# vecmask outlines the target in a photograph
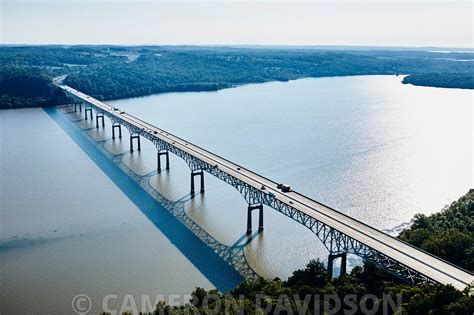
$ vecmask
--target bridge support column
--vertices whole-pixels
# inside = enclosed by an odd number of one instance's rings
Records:
[[[96,115],[96,128],[99,128],[99,118],[101,118],[102,122],[102,127],[105,127],[104,115],[100,113],[99,113],[97,114]]]
[[[91,121],[93,118],[92,108],[85,108],[85,112],[84,110],[85,116],[85,120],[88,120],[88,116],[87,114],[89,111],[90,115]]]
[[[138,135],[130,135],[130,152],[133,152],[134,151],[133,146],[133,139],[137,139],[138,143],[138,147],[137,150],[140,151],[141,149],[140,140],[140,136]]]
[[[157,154],[157,171],[160,172],[161,170],[161,155],[164,155],[166,158],[166,170],[169,170],[169,152],[167,151],[162,152],[158,151]],[[203,184],[202,185],[203,187]]]
[[[115,128],[118,128],[119,130],[119,138],[122,138],[121,127],[122,126],[118,123],[114,122],[112,125],[112,139],[115,139]]]
[[[340,276],[346,274],[347,268],[347,253],[345,252],[341,252],[343,253],[331,254],[329,255],[328,260],[328,269],[329,279],[332,279],[333,277],[334,260],[338,258],[341,258]]]
[[[263,226],[263,206],[262,204],[259,204],[255,205],[251,205],[248,207],[247,220],[247,235],[251,234],[252,232],[252,211],[258,209],[259,211],[259,225],[258,230],[259,232],[263,231],[264,227]]]
[[[191,191],[190,193],[193,197],[195,193],[194,177],[196,176],[200,176],[201,178],[200,182],[201,186],[200,193],[204,193],[205,189],[204,188],[204,173],[201,169],[200,171],[192,171],[191,174]]]
[[[74,107],[74,112],[77,112],[77,105],[79,105],[79,111],[82,112],[82,103],[75,102],[73,103]]]

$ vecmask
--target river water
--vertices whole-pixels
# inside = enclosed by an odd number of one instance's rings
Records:
[[[269,208],[265,208],[265,231],[245,239],[246,203],[235,189],[207,175],[205,194],[189,198],[189,170],[182,160],[171,155],[171,169],[157,174],[156,169],[156,149],[143,138],[141,152],[128,153],[128,134],[123,128],[124,138],[112,140],[109,120],[105,129],[96,129],[94,123],[68,108],[0,111],[1,176],[0,191],[1,218],[0,241],[1,280],[0,313],[30,311],[32,304],[37,312],[71,312],[71,300],[78,294],[88,294],[93,302],[93,310],[101,311],[101,299],[108,294],[117,294],[116,309],[126,294],[187,294],[196,286],[228,290],[252,271],[264,276],[285,278],[312,258],[325,258],[326,253],[319,240],[303,227]],[[410,221],[414,214],[437,211],[466,192],[472,186],[473,144],[473,92],[468,90],[427,88],[400,84],[400,76],[361,76],[356,77],[307,79],[242,86],[215,92],[173,93],[107,102],[134,115],[276,181],[290,184],[296,190],[382,230],[394,233]],[[232,253],[233,260],[221,253]]]

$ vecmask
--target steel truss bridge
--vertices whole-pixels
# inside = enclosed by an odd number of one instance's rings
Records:
[[[75,109],[84,107],[85,118],[92,117],[92,108],[96,114],[96,127],[99,128],[99,118],[103,127],[105,126],[104,115],[112,121],[113,139],[117,128],[121,138],[121,126],[127,127],[130,135],[130,148],[132,152],[135,139],[140,151],[140,136],[149,140],[157,147],[158,172],[161,170],[161,157],[166,156],[166,168],[169,168],[169,152],[185,160],[191,171],[191,195],[195,194],[194,176],[200,176],[200,191],[204,193],[204,172],[209,173],[237,189],[247,202],[247,233],[252,234],[252,211],[259,210],[259,231],[263,230],[263,205],[271,207],[308,228],[319,238],[329,252],[328,269],[331,276],[335,259],[341,258],[341,274],[346,271],[347,254],[354,254],[413,284],[437,283],[450,284],[461,291],[474,283],[474,275],[467,271],[384,233],[368,225],[294,191],[284,192],[277,187],[277,183],[204,149],[105,103],[91,97],[66,85],[58,84],[59,88],[63,90]]]

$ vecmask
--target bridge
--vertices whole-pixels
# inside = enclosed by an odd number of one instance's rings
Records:
[[[278,211],[308,228],[319,238],[329,252],[328,261],[328,270],[332,278],[333,262],[337,259],[341,259],[341,274],[346,272],[347,254],[354,254],[372,263],[412,284],[432,284],[436,283],[449,284],[462,291],[474,282],[473,274],[439,258],[408,244],[295,191],[288,191],[275,182],[159,128],[70,87],[57,82],[59,88],[64,91],[75,111],[84,109],[85,119],[93,118],[93,109],[96,114],[95,120],[97,128],[105,126],[104,116],[108,117],[112,123],[112,133],[115,140],[116,128],[120,138],[122,125],[129,130],[130,138],[130,150],[134,151],[134,142],[138,143],[136,149],[140,150],[140,136],[149,140],[157,147],[157,170],[162,171],[161,158],[165,157],[165,168],[169,169],[169,152],[185,160],[190,169],[191,196],[195,194],[194,177],[200,177],[200,193],[204,192],[204,174],[208,173],[236,188],[247,202],[247,234],[252,234],[252,212],[258,210],[259,217],[258,230],[262,231],[264,227],[264,205]]]

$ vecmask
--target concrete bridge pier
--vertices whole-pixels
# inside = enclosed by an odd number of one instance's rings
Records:
[[[91,121],[93,118],[92,108],[85,108],[85,112],[84,110],[85,116],[85,120],[88,120],[88,116],[87,114],[89,111],[90,115]]]
[[[168,151],[164,151],[162,152],[158,151],[157,154],[157,171],[160,172],[161,170],[161,157],[163,154],[166,158],[166,170],[169,170],[170,166],[169,165],[169,153]],[[201,185],[203,186],[203,182]]]
[[[79,111],[82,112],[82,103],[80,102],[74,102],[73,104],[74,108],[74,112],[77,112],[77,107],[79,104]]]
[[[328,269],[329,279],[332,279],[333,277],[334,260],[340,258],[341,258],[341,263],[340,276],[346,274],[347,270],[347,255],[346,251],[341,253],[336,253],[338,254],[331,253],[328,258]]]
[[[258,232],[259,232],[263,231],[264,227],[263,220],[263,205],[261,204],[255,204],[257,205],[252,205],[248,206],[247,221],[247,235],[250,235],[252,232],[252,211],[258,209],[259,211],[259,223]]]
[[[137,150],[140,151],[141,149],[140,140],[140,136],[138,135],[132,135],[131,133],[130,138],[130,152],[133,152],[134,151],[133,146],[133,139],[137,139],[138,146]]]
[[[104,115],[101,113],[97,113],[96,116],[96,128],[99,128],[99,118],[101,118],[102,122],[102,127],[105,127]]]
[[[201,186],[200,193],[204,193],[205,189],[204,188],[204,174],[203,170],[199,170],[201,171],[192,171],[191,174],[191,191],[190,193],[193,197],[195,193],[194,177],[196,176],[200,176],[200,182]]]
[[[119,130],[119,138],[122,138],[121,127],[122,126],[118,123],[114,122],[112,125],[112,139],[115,139],[115,128],[118,128]]]

